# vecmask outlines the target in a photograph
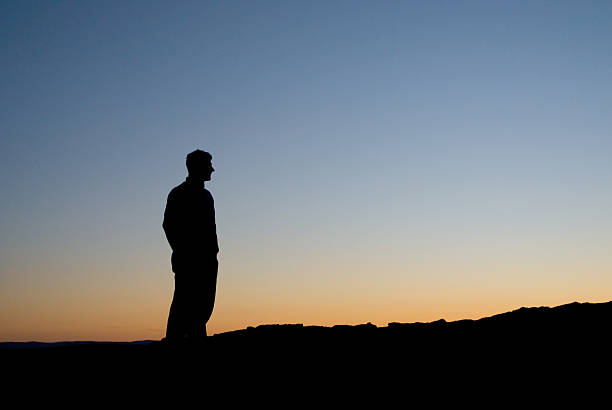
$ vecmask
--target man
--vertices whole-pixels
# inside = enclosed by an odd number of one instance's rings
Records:
[[[172,270],[175,274],[175,288],[168,319],[166,337],[167,342],[203,341],[206,336],[206,324],[212,314],[215,298],[218,264],[217,258],[218,248],[213,197],[204,187],[205,181],[209,181],[213,172],[212,157],[208,152],[197,150],[187,155],[186,160],[188,175],[185,181],[171,190],[168,196],[162,226],[173,252],[171,258]]]

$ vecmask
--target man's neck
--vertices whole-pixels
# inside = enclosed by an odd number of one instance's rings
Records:
[[[203,187],[205,186],[205,180],[200,178],[196,178],[192,176],[188,175],[186,179],[186,183],[187,181],[189,184],[193,184],[194,186]]]

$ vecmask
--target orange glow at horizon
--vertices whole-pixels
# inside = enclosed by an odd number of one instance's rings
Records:
[[[601,268],[600,283],[584,281],[580,275],[568,275],[564,281],[558,281],[558,275],[531,275],[530,286],[524,286],[531,274],[525,269],[519,273],[520,269],[498,272],[494,275],[470,275],[465,272],[460,276],[465,280],[458,281],[430,268],[430,280],[410,279],[410,275],[398,276],[390,273],[373,275],[368,280],[358,274],[352,283],[342,283],[342,279],[319,282],[325,275],[312,275],[308,281],[305,271],[301,281],[288,279],[273,286],[262,282],[258,288],[252,283],[242,284],[232,283],[231,266],[220,271],[215,310],[208,326],[208,335],[264,324],[289,323],[329,326],[337,324],[357,324],[370,322],[378,326],[385,326],[390,322],[428,322],[443,318],[448,321],[463,319],[476,319],[516,309],[525,306],[555,306],[576,301],[583,302],[606,302],[611,299],[606,291],[611,285],[607,269]],[[173,289],[172,277],[167,274],[164,281],[150,282],[146,274],[137,275],[140,280],[126,282],[127,286],[114,288],[109,284],[79,291],[61,292],[58,285],[30,292],[28,297],[18,301],[2,294],[0,324],[0,341],[54,341],[77,340],[121,341],[157,339],[164,337],[167,315]],[[337,278],[343,278],[342,267],[336,267]],[[253,283],[263,276],[253,274]]]

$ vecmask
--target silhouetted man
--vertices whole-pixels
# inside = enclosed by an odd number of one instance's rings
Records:
[[[185,181],[171,190],[168,196],[162,225],[173,252],[171,257],[172,269],[175,274],[175,288],[168,319],[166,337],[168,342],[195,341],[205,340],[206,335],[206,324],[212,314],[215,298],[218,265],[217,256],[219,250],[217,241],[214,204],[213,198],[209,191],[204,188],[205,181],[209,181],[214,170],[211,163],[212,157],[208,152],[197,150],[187,155],[186,160],[188,175]]]

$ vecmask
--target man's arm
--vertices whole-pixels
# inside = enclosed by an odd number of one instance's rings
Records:
[[[165,232],[166,237],[173,251],[177,250],[179,248],[178,227],[179,222],[178,220],[180,215],[179,212],[177,200],[175,196],[171,190],[168,196],[162,226]]]
[[[209,191],[205,190],[208,196],[209,200],[209,204],[210,208],[207,215],[210,215],[210,223],[208,235],[207,240],[207,249],[210,253],[214,253],[215,258],[219,251],[218,240],[216,230],[216,221],[214,204],[214,200],[212,196]]]

